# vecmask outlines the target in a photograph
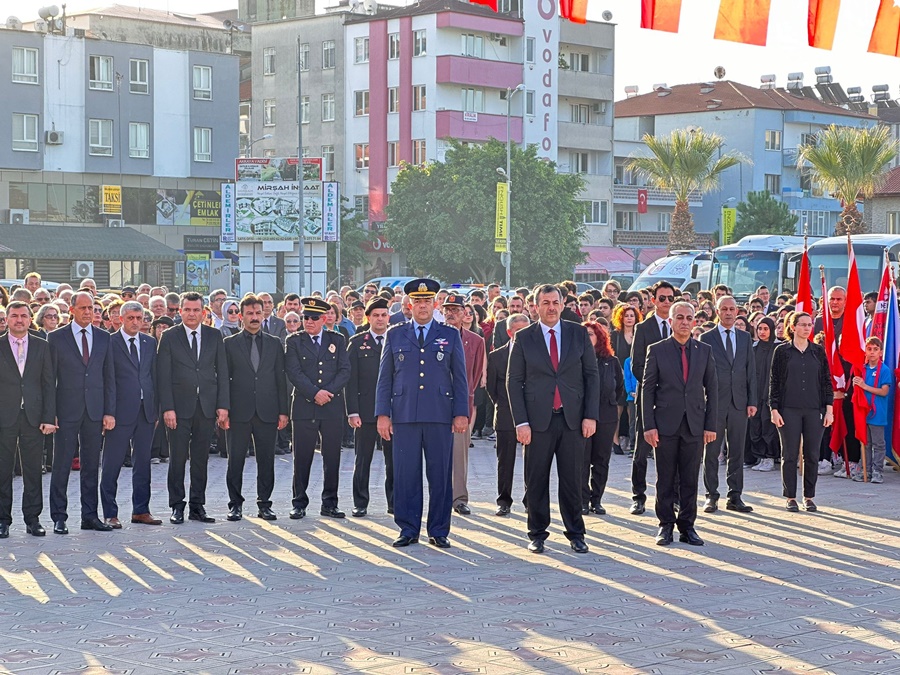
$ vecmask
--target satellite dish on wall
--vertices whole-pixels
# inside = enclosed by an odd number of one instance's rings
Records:
[[[603,20],[608,22],[612,20],[613,16],[612,12],[608,10],[606,10],[602,12],[601,17]]]
[[[714,70],[714,76],[718,79],[720,80],[724,78],[726,73],[725,68],[721,66],[717,66]]]

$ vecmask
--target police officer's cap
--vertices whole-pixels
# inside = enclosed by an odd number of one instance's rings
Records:
[[[432,279],[423,278],[407,282],[404,286],[404,293],[411,298],[432,298],[437,294],[440,289],[440,284],[436,281]]]
[[[464,296],[457,293],[451,293],[446,296],[442,306],[455,306],[464,307],[466,300]]]
[[[382,297],[375,297],[366,305],[365,310],[365,315],[369,316],[372,311],[379,309],[388,309],[389,305],[388,301]]]
[[[306,297],[300,299],[301,306],[304,314],[310,314],[319,315],[324,314],[327,310],[331,309],[331,306],[321,298],[313,297]]]

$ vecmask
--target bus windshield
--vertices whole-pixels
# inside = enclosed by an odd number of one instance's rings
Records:
[[[779,288],[780,259],[782,254],[772,251],[732,250],[732,251],[715,251],[712,267],[712,273],[709,287],[713,288],[716,284],[724,284],[731,288],[734,296],[740,298],[746,298],[752,295],[758,287],[764,285],[774,292]]]
[[[813,289],[819,289],[819,266],[825,266],[826,287],[838,286],[847,287],[848,275],[848,258],[846,245],[828,245],[819,247],[811,247],[809,251],[810,267]],[[880,286],[884,256],[883,248],[878,246],[869,246],[854,244],[854,250],[858,271],[861,290],[865,293],[871,291],[878,291]]]

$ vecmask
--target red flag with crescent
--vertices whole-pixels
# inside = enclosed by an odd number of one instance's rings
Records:
[[[648,189],[638,189],[637,194],[637,212],[640,214],[646,214],[648,211]]]

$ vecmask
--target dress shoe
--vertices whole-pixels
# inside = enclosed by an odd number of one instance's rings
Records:
[[[672,525],[662,525],[659,529],[656,539],[656,544],[660,546],[667,546],[674,542],[673,531],[674,529]]]
[[[392,544],[393,547],[406,547],[412,544],[418,543],[418,537],[412,537],[404,535],[400,535]]]
[[[38,522],[34,522],[26,525],[26,532],[31,535],[40,537],[46,535],[46,532],[42,525]]]
[[[393,506],[389,506],[387,509],[387,513],[390,515],[392,515],[394,514],[394,510]]]
[[[359,507],[354,507],[351,512],[352,517],[365,517],[367,514],[367,509]]]
[[[8,538],[9,536],[9,525],[5,523],[0,523],[0,538]]]
[[[111,518],[107,518],[105,522],[113,529],[122,529],[122,524],[116,516]]]
[[[277,520],[277,517],[270,507],[259,508],[258,517],[264,520],[271,521]]]
[[[212,523],[216,520],[208,515],[203,507],[199,507],[189,511],[189,520],[193,520],[205,523]]]
[[[743,503],[740,498],[734,498],[728,500],[726,504],[726,509],[728,510],[746,513],[754,511],[752,507]]]
[[[709,498],[705,500],[703,511],[707,513],[715,513],[718,509],[718,500],[715,498]]]
[[[184,506],[174,506],[169,520],[173,524],[184,524]]]
[[[113,527],[97,518],[90,519],[82,519],[81,524],[81,530],[90,530],[102,532],[112,531]]]
[[[695,530],[691,528],[680,533],[679,541],[694,546],[700,546],[705,545],[703,541],[697,534]]]
[[[502,505],[498,507],[498,508],[495,514],[497,516],[507,516],[510,514],[511,510],[509,506]]]
[[[54,521],[53,531],[55,534],[64,535],[68,534],[68,529],[65,521],[61,520],[57,521]]]
[[[581,510],[581,514],[584,515],[588,515],[590,512],[590,507],[585,505],[586,506],[582,506]]]
[[[795,499],[788,499],[785,505],[785,509],[790,512],[799,512],[799,507]]]
[[[149,513],[142,514],[133,514],[131,518],[131,523],[135,524],[158,525],[162,525],[162,520],[154,517]]]
[[[430,536],[428,542],[432,545],[436,547],[446,549],[451,547],[449,540],[446,536]]]
[[[602,505],[598,504],[591,507],[590,510],[593,513],[597,515],[606,515],[606,510]]]
[[[641,515],[646,511],[644,502],[636,500],[634,500],[630,509],[630,513],[633,515]]]
[[[570,545],[572,550],[577,553],[586,553],[590,550],[588,546],[583,539],[574,539],[570,541]]]
[[[304,518],[306,514],[306,510],[307,509],[303,508],[296,507],[291,510],[289,515],[290,519],[300,520]]]
[[[460,515],[470,515],[471,511],[467,504],[463,503],[458,503],[452,508],[456,513]]]
[[[814,503],[812,499],[804,499],[804,509],[808,512],[817,512],[817,507],[815,503]]]
[[[543,539],[534,539],[536,540],[531,540],[527,548],[531,552],[536,554],[540,554],[544,552],[545,548],[544,541]]]
[[[320,515],[334,518],[339,519],[345,518],[345,513],[341,511],[336,507],[327,507],[323,506],[320,511]]]
[[[234,506],[229,510],[229,514],[226,516],[227,520],[233,522],[240,521],[242,518],[242,508],[239,506]]]

